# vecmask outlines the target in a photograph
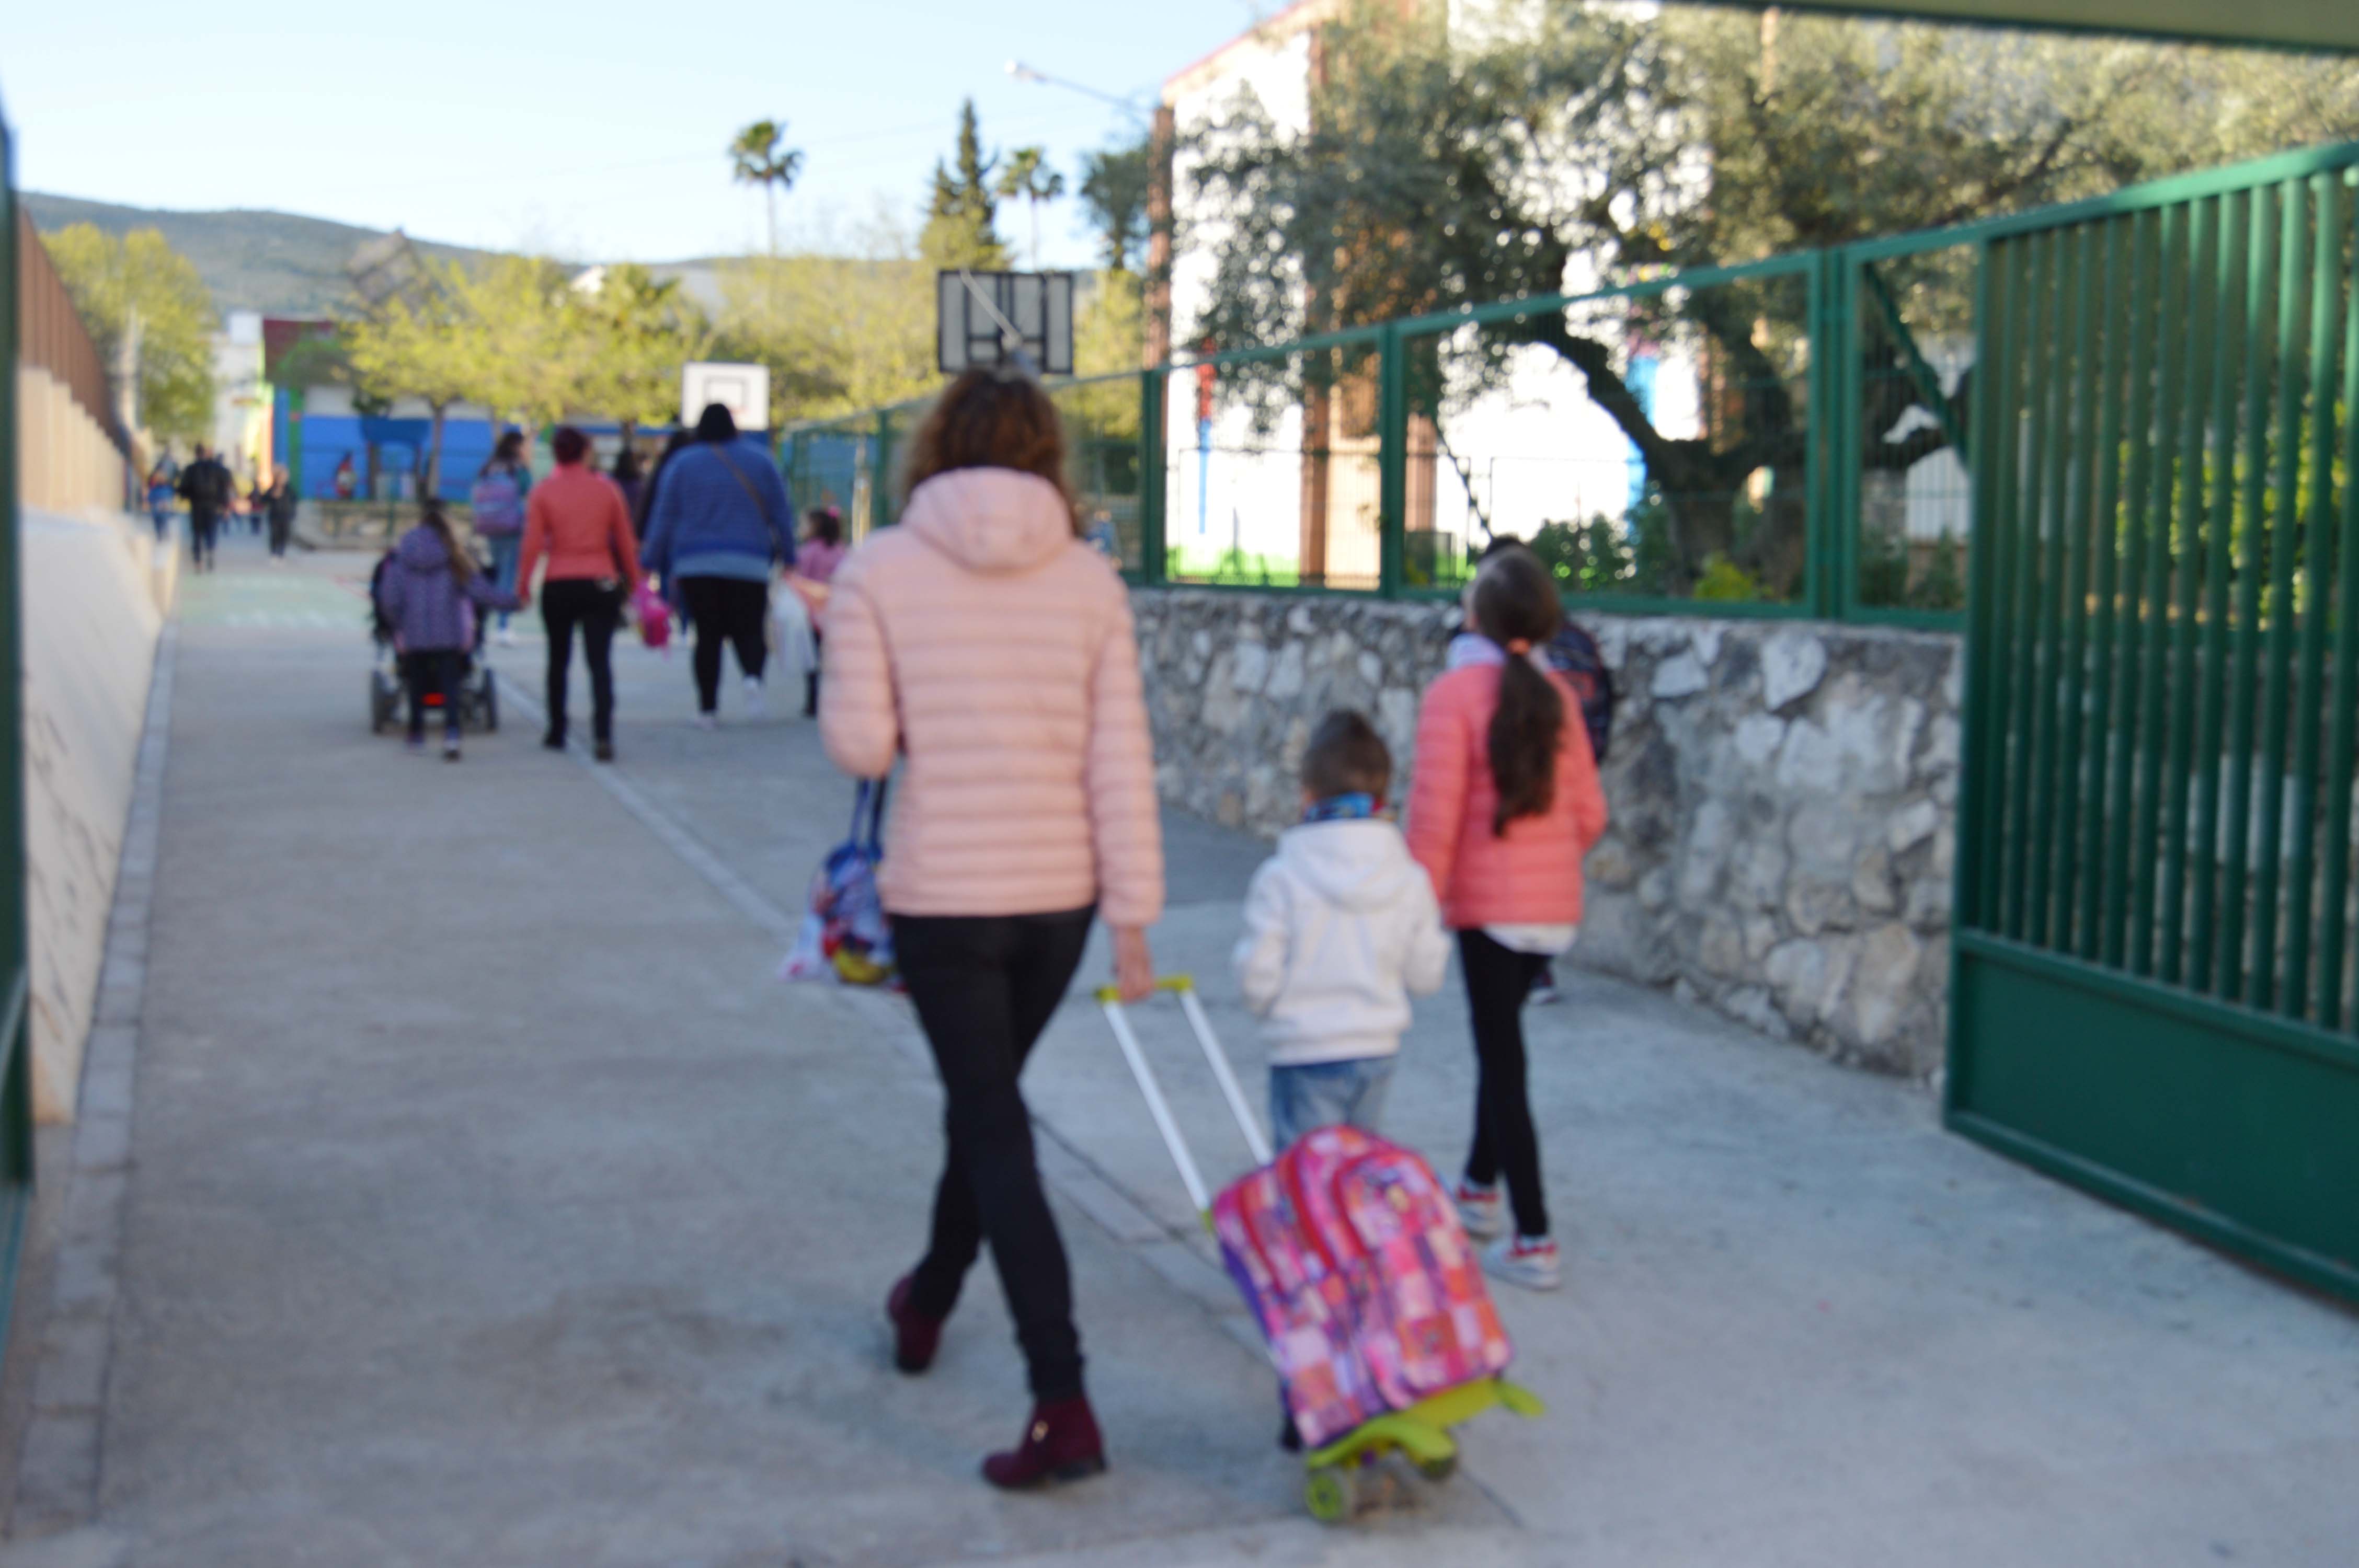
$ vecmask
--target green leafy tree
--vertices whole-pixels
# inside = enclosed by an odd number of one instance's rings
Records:
[[[2286,145],[2359,135],[2359,68],[2284,56],[1791,16],[1770,29],[1758,15],[1671,6],[1651,15],[1557,0],[1464,9],[1453,41],[1434,8],[1365,4],[1329,26],[1307,134],[1282,133],[1247,95],[1197,146],[1196,193],[1219,219],[1211,302],[1192,334],[1231,345],[1560,290],[1589,271],[1611,282],[1968,220],[2114,189],[2125,181]],[[1718,558],[1774,596],[1790,591],[1801,569],[1806,435],[1798,387],[1805,300],[1800,288],[1761,284],[1694,290],[1673,303],[1532,316],[1434,344],[1409,372],[1419,410],[1440,413],[1442,385],[1496,385],[1516,351],[1541,346],[1581,372],[1591,397],[1636,447],[1663,503],[1674,590],[1691,590]],[[1704,435],[1667,436],[1624,377],[1625,343],[1684,339],[1718,388]],[[1870,461],[1906,465],[1941,443],[1931,430],[1904,445],[1871,444]],[[1739,535],[1743,495],[1760,470],[1770,472],[1767,514]],[[1905,376],[1864,378],[1897,405],[1864,410],[1873,428],[1912,398]],[[1223,378],[1231,394],[1268,397],[1280,367]]]
[[[920,395],[936,385],[933,265],[903,229],[881,220],[855,234],[846,254],[751,259],[722,268],[724,305],[714,325],[713,352],[770,367],[774,422],[847,413]]]
[[[1151,181],[1150,145],[1144,136],[1138,141],[1083,155],[1079,197],[1100,240],[1103,267],[1134,273],[1142,269],[1148,232],[1147,219]]]
[[[936,164],[925,227],[920,237],[920,252],[929,262],[938,268],[966,266],[982,270],[1005,268],[1007,254],[995,228],[997,207],[993,176],[998,166],[998,157],[984,155],[974,105],[971,98],[962,103],[956,146],[951,162]]]
[[[119,361],[126,332],[136,331],[136,419],[166,439],[201,439],[211,429],[215,393],[211,339],[217,321],[211,295],[193,264],[154,229],[134,230],[117,238],[88,223],[75,223],[43,236],[43,244],[104,363],[111,372]]]
[[[605,267],[594,290],[578,294],[571,311],[584,354],[580,381],[570,395],[577,409],[602,413],[622,422],[626,437],[640,424],[666,424],[677,410],[681,364],[702,356],[712,333],[701,310],[682,294],[678,279],[658,280],[644,265],[625,264]]]
[[[1061,197],[1065,189],[1064,175],[1047,165],[1045,149],[1037,146],[1019,148],[1011,154],[995,189],[1003,198],[1026,200],[1029,210],[1031,265],[1037,271],[1040,264],[1039,211],[1041,203]]]
[[[764,192],[767,219],[768,254],[777,254],[777,198],[779,192],[790,189],[800,172],[804,155],[800,150],[785,147],[786,122],[763,119],[745,126],[729,145],[733,180],[760,186]]]

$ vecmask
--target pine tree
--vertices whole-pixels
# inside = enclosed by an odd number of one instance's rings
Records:
[[[996,203],[992,178],[999,159],[983,155],[974,103],[970,99],[962,103],[953,166],[938,161],[921,246],[927,259],[939,267],[1005,268],[1007,259],[1006,248],[995,230]]]

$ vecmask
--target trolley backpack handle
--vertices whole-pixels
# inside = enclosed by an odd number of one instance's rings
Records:
[[[1212,1196],[1138,1044],[1116,987],[1104,987],[1094,993],[1108,1020],[1118,1044],[1200,1217],[1209,1227]],[[1156,985],[1156,993],[1176,995],[1232,1114],[1257,1166],[1269,1164],[1272,1156],[1268,1141],[1254,1114],[1204,1011],[1191,977],[1181,975],[1162,978]]]

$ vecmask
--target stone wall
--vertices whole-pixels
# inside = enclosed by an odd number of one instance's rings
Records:
[[[1961,664],[1954,637],[1813,623],[1583,616],[1614,673],[1618,706],[1604,777],[1614,824],[1588,860],[1588,912],[1576,961],[1697,999],[1778,1038],[1797,1040],[1836,1059],[1928,1077],[1942,1060],[1958,756]],[[1439,672],[1453,609],[1324,597],[1153,589],[1134,595],[1165,797],[1227,825],[1274,836],[1297,814],[1295,771],[1312,723],[1332,706],[1366,711],[1394,749],[1404,795],[1419,689]]]

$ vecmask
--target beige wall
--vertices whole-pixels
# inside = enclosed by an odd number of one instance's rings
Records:
[[[71,1120],[95,1000],[158,640],[174,586],[178,555],[157,546],[147,525],[112,510],[57,511],[28,506],[20,513],[23,574],[24,718],[34,1115],[44,1123]]]
[[[97,422],[75,402],[66,384],[38,365],[20,364],[17,371],[19,502],[24,507],[69,512],[94,506],[114,510],[124,503],[125,471],[122,458]]]

